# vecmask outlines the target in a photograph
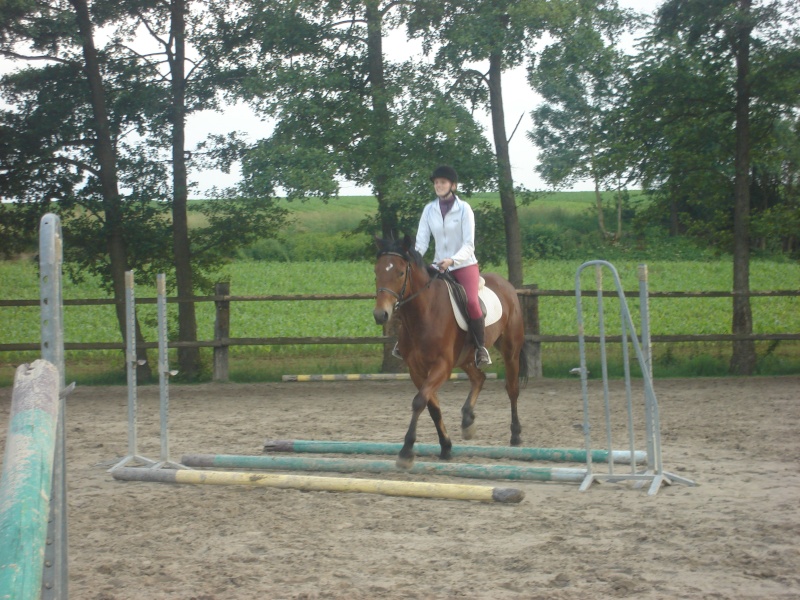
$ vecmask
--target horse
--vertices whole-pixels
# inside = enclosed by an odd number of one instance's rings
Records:
[[[446,282],[435,270],[430,271],[409,236],[405,235],[402,240],[386,240],[374,237],[378,251],[375,265],[376,299],[373,315],[377,324],[386,325],[392,317],[399,318],[398,347],[418,392],[412,400],[412,418],[396,461],[398,467],[406,469],[413,465],[418,417],[426,407],[435,425],[441,450],[440,459],[451,459],[452,442],[444,425],[437,392],[457,366],[467,373],[471,388],[462,409],[462,439],[473,439],[475,431],[474,407],[487,376],[474,363],[475,345],[470,335],[459,327],[453,311]],[[495,292],[502,306],[502,317],[485,329],[485,344],[487,348],[494,347],[502,353],[506,371],[505,385],[511,406],[511,446],[518,446],[522,444],[517,404],[521,383],[527,382],[527,357],[525,352],[523,315],[515,288],[507,280],[496,274],[484,273],[485,285]]]

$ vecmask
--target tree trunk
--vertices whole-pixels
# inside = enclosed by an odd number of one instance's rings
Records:
[[[174,41],[174,54],[170,55],[171,85],[172,92],[171,107],[173,178],[173,203],[172,207],[174,264],[176,271],[176,284],[178,296],[184,298],[194,296],[193,275],[188,223],[188,190],[185,147],[185,0],[171,0],[171,35]],[[180,341],[197,341],[197,332],[195,307],[193,302],[179,302],[178,307],[178,333]],[[179,371],[184,379],[196,379],[200,370],[200,355],[199,348],[178,348]]]
[[[669,216],[669,235],[676,238],[679,234],[680,228],[680,224],[678,210],[678,204],[673,193],[671,194],[669,204],[670,215]]]
[[[367,0],[365,7],[365,15],[367,23],[367,49],[372,109],[371,131],[376,145],[370,168],[374,189],[374,194],[378,203],[378,213],[383,239],[399,238],[401,232],[397,231],[397,217],[386,189],[390,179],[390,164],[391,150],[386,147],[390,125],[390,114],[388,106],[388,93],[386,89],[382,43],[382,13],[376,0]],[[384,344],[381,371],[386,373],[403,371],[405,364],[391,355],[393,344]],[[396,333],[396,318],[383,326],[383,335],[392,335]]]
[[[500,198],[504,218],[506,241],[506,252],[508,267],[508,280],[517,288],[522,287],[523,279],[521,236],[519,225],[505,124],[501,81],[502,71],[502,55],[498,52],[493,52],[490,57],[489,81],[491,120],[497,160]]]
[[[607,231],[605,226],[602,196],[598,181],[595,177],[594,182],[594,188],[598,225],[601,234],[602,240],[605,241],[607,237]]]
[[[127,328],[124,302],[125,298],[125,273],[128,267],[128,252],[122,229],[123,218],[118,187],[115,150],[113,145],[101,73],[96,49],[93,38],[93,28],[86,0],[70,0],[76,14],[77,23],[82,43],[86,74],[95,124],[95,152],[99,166],[99,175],[103,199],[105,240],[109,256],[110,268],[117,318],[123,339],[127,338]],[[137,358],[137,378],[145,380],[151,377],[151,369],[147,359],[147,353],[141,344],[144,342],[137,318],[136,322]]]
[[[390,178],[390,162],[392,154],[391,149],[386,147],[389,139],[390,117],[384,70],[384,59],[382,47],[382,22],[383,16],[377,0],[368,0],[365,4],[365,15],[367,23],[367,51],[372,109],[372,121],[370,125],[370,132],[373,137],[375,147],[369,168],[371,173],[376,198],[378,202],[378,212],[383,238],[396,238],[401,234],[397,230],[397,218],[391,203],[387,188]]]
[[[734,211],[733,288],[733,309],[732,330],[733,334],[752,334],[752,314],[749,296],[749,234],[750,189],[749,116],[750,92],[748,79],[751,26],[746,23],[741,23],[735,49],[737,70],[736,93],[736,142],[734,196],[735,200]],[[730,366],[730,373],[742,375],[750,375],[755,371],[756,363],[755,343],[751,341],[733,342],[733,351]],[[743,15],[749,14],[752,0],[740,0],[739,5]]]

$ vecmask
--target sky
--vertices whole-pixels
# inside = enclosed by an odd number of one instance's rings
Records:
[[[534,170],[537,164],[537,151],[525,134],[532,129],[531,112],[541,102],[535,92],[528,87],[524,65],[503,73],[504,109],[508,136],[517,127],[509,145],[512,167],[512,175],[516,184],[532,190],[545,189],[545,185]],[[187,149],[191,149],[212,134],[222,135],[234,131],[243,131],[245,140],[252,142],[268,137],[271,132],[271,124],[261,119],[244,103],[227,107],[222,113],[210,111],[201,111],[188,116],[186,133]],[[224,188],[236,184],[240,176],[238,168],[227,174],[214,169],[189,171],[190,182],[198,184],[192,195],[199,198],[208,197],[204,192],[214,187]],[[409,57],[409,49],[415,47],[406,40],[402,30],[385,39],[384,50],[389,60],[413,58],[414,52]],[[645,13],[652,13],[664,0],[618,0],[619,6]],[[342,182],[340,192],[342,196],[371,194],[370,188],[359,187],[349,182]],[[489,111],[478,110],[475,115],[477,121],[484,127],[487,139],[492,140]],[[21,65],[0,57],[0,73],[10,71]],[[572,189],[577,190],[590,189],[589,182],[577,183]]]
[[[526,133],[532,129],[531,111],[540,103],[540,97],[527,85],[525,67],[521,66],[503,73],[503,92],[507,134],[511,135],[519,120],[519,125],[509,144],[514,182],[531,190],[539,190],[547,187],[535,171],[537,163],[537,149],[528,139]],[[224,134],[234,130],[245,132],[245,139],[252,142],[268,137],[271,132],[271,125],[258,117],[244,104],[229,107],[222,115],[207,111],[192,114],[187,121],[187,141],[189,146],[201,142],[210,134]],[[224,187],[235,184],[240,176],[237,169],[228,174],[213,170],[191,173],[190,179],[199,185],[194,194],[203,198],[203,191],[215,186]],[[409,43],[401,31],[385,40],[384,51],[390,60],[394,56],[409,58]],[[653,13],[663,0],[618,0],[621,7],[648,14]],[[341,196],[366,195],[371,193],[369,188],[357,186],[349,182],[342,182],[340,192]],[[476,111],[476,119],[484,128],[488,140],[492,141],[490,118],[488,111]],[[576,191],[592,189],[589,182],[580,182],[571,189]]]

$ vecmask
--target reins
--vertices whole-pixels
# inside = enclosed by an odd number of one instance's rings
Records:
[[[399,294],[390,289],[381,287],[377,289],[376,293],[383,291],[388,293],[396,298],[397,302],[395,303],[394,310],[398,309],[412,300],[426,290],[438,276],[432,277],[429,280],[421,289],[413,293],[408,298],[403,298],[408,282],[411,269],[411,261],[409,257],[397,252],[388,251],[383,253],[379,256],[390,255],[394,255],[399,257],[406,261],[406,270],[404,282]]]

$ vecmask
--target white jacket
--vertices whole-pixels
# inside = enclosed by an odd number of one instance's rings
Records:
[[[419,224],[415,245],[416,250],[424,255],[428,248],[432,235],[435,245],[434,262],[439,262],[450,257],[454,262],[452,270],[478,263],[475,253],[475,222],[473,210],[470,205],[456,196],[453,206],[444,218],[442,217],[438,198],[425,205]]]

